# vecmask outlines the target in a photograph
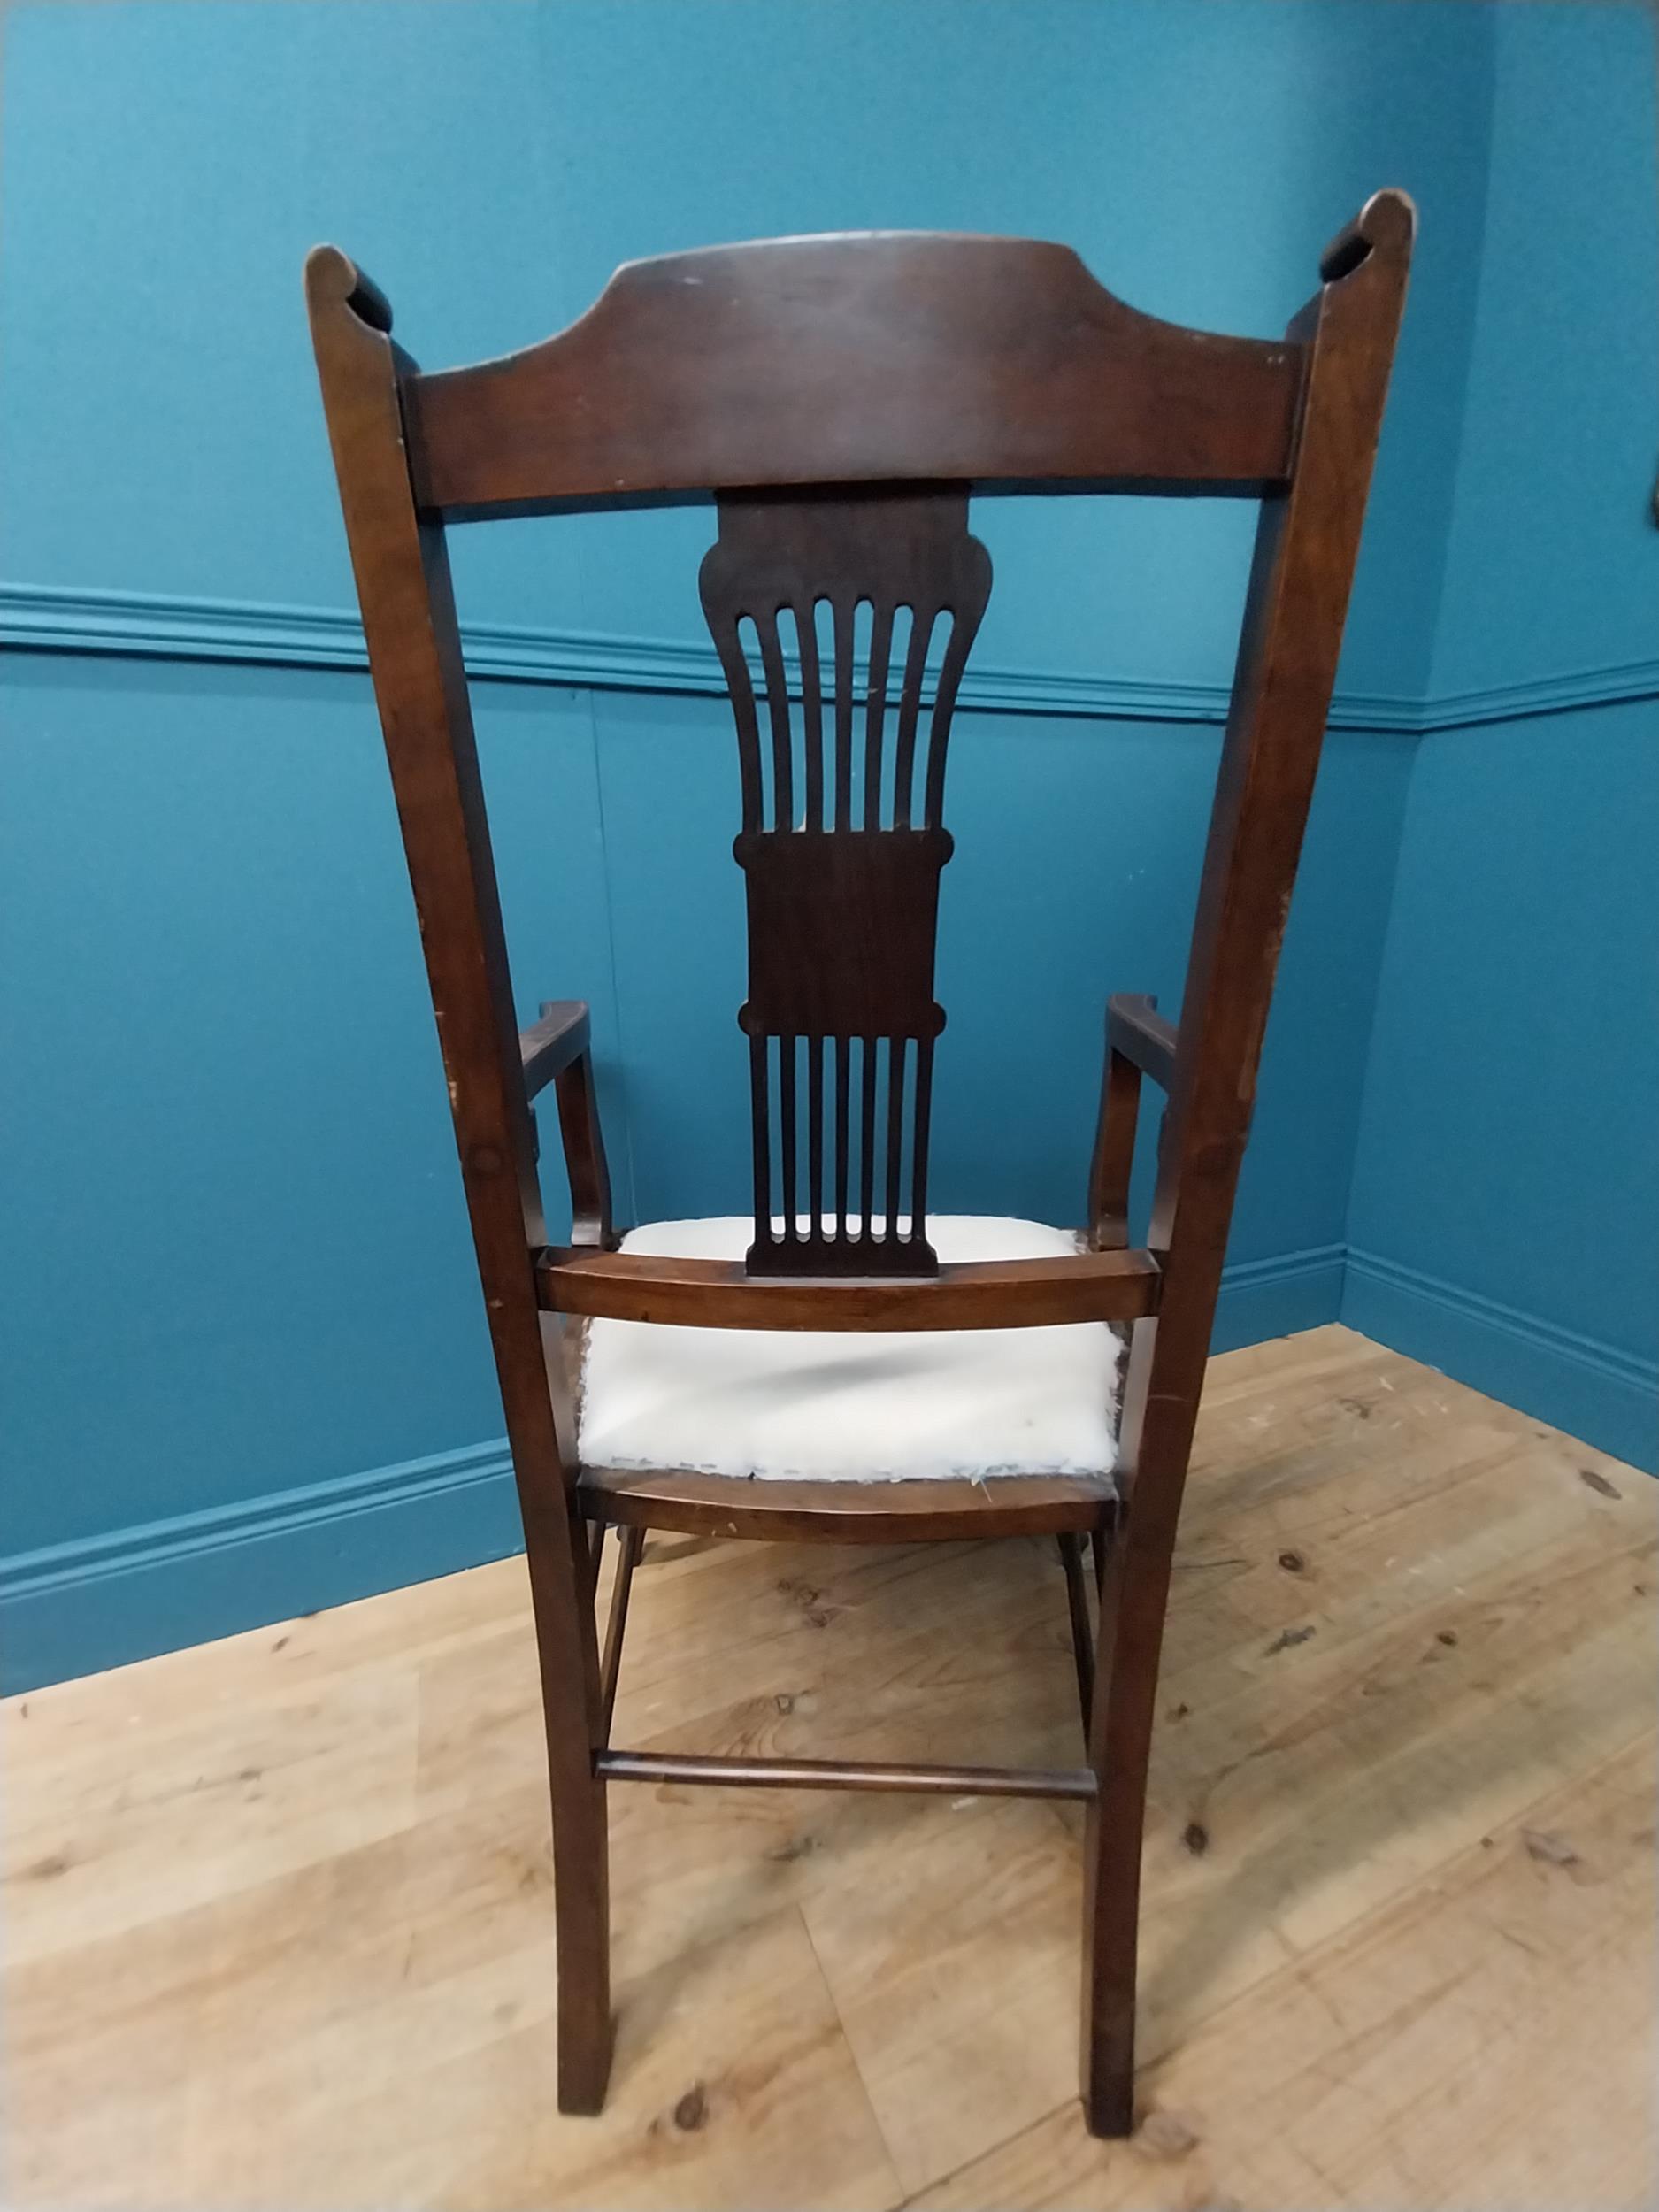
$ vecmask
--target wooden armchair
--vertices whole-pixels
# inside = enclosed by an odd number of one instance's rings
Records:
[[[341,251],[319,248],[306,267],[311,326],[369,654],[420,923],[522,1509],[539,1641],[554,1824],[561,2108],[598,2109],[610,2064],[605,1789],[626,1779],[1038,1794],[1087,1805],[1081,2095],[1093,2131],[1131,2127],[1138,1891],[1148,1754],[1171,1553],[1268,1006],[1336,664],[1415,228],[1409,200],[1382,192],[1327,250],[1317,294],[1279,342],[1225,338],[1153,320],[1114,298],[1063,246],[992,237],[880,234],[763,242],[628,265],[571,328],[513,357],[428,375],[393,342],[388,303]],[[1109,1002],[1102,1110],[1084,1232],[929,1217],[926,1193],[931,1079],[943,1014],[933,998],[947,741],[956,687],[990,586],[990,561],[968,530],[969,493],[1006,489],[1241,496],[1260,502],[1259,530],[1179,1026],[1135,996]],[[719,522],[701,587],[737,719],[754,1155],[752,1219],[643,1228],[621,1240],[612,1223],[583,1006],[560,1002],[518,1034],[444,543],[448,523],[713,492]],[[1087,1750],[1075,1768],[1041,1771],[639,1754],[610,1744],[611,1709],[633,1565],[647,1528],[848,1542],[1052,1533],[1065,1560]],[[961,1332],[1019,1420],[968,1463],[941,1410]],[[743,1417],[708,1452],[660,1383],[688,1340],[719,1358]],[[547,1240],[531,1100],[554,1085],[575,1218],[569,1246]],[[1130,1247],[1129,1173],[1141,1080],[1168,1099],[1147,1240]],[[821,1353],[859,1331],[894,1387],[873,1416]],[[598,1544],[615,1524],[623,1547],[603,1650],[594,1613]],[[580,1426],[562,1332],[587,1317]],[[1098,1582],[1098,1670],[1082,1545]],[[1123,1336],[1130,1347],[1113,1434],[1113,1379]],[[641,1393],[639,1362],[670,1359]]]

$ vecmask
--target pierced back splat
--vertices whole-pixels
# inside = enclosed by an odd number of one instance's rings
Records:
[[[991,588],[989,555],[968,532],[965,488],[916,486],[852,493],[730,494],[718,500],[719,535],[701,569],[702,602],[731,692],[739,742],[743,824],[733,849],[748,887],[749,995],[738,1018],[750,1042],[755,1233],[746,1264],[753,1275],[920,1275],[937,1271],[925,1229],[933,1046],[945,1022],[933,994],[939,875],[953,848],[941,822],[946,749],[957,687]],[[792,632],[802,696],[787,695],[786,631]],[[750,625],[760,674],[758,693],[743,646]]]

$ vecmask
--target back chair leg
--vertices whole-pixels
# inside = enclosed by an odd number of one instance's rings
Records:
[[[611,2060],[607,1820],[604,1784],[591,1779],[562,1792],[557,1781],[552,1793],[557,1990],[557,2105],[561,2113],[595,2116],[603,2108]]]

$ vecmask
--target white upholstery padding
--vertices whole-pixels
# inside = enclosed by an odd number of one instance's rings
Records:
[[[589,1322],[583,1371],[579,1450],[585,1464],[637,1471],[686,1470],[755,1478],[869,1480],[1025,1474],[1107,1474],[1116,1463],[1115,1410],[1121,1340],[1102,1323],[973,1332],[809,1333],[697,1328],[598,1319]],[[942,1263],[1070,1256],[1079,1248],[1075,1233],[1016,1218],[930,1216],[927,1233]],[[621,1250],[664,1257],[741,1259],[754,1234],[748,1217],[649,1224],[626,1234]]]

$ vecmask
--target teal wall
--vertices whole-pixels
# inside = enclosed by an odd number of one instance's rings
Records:
[[[1481,262],[1534,219],[1560,225],[1563,281],[1582,282],[1572,233],[1593,200],[1564,151],[1542,216],[1513,206],[1517,47],[1489,8],[1363,0],[170,0],[12,8],[0,95],[0,512],[7,806],[0,816],[6,1149],[0,1664],[12,1686],[84,1670],[503,1554],[517,1530],[435,1048],[299,306],[299,260],[319,237],[343,243],[392,295],[403,341],[432,365],[524,344],[580,311],[620,257],[749,234],[873,225],[989,228],[1064,237],[1137,305],[1215,326],[1273,333],[1311,288],[1318,246],[1379,183],[1404,183],[1423,208],[1423,242],[1322,778],[1288,936],[1217,1341],[1239,1342],[1333,1317],[1356,1291],[1350,1242],[1385,1270],[1432,1248],[1394,1226],[1423,1177],[1388,1084],[1413,1064],[1458,1104],[1474,1095],[1455,1032],[1418,1034],[1409,984],[1426,956],[1400,917],[1449,893],[1437,783],[1425,778],[1424,700],[1532,677],[1532,663],[1471,662],[1445,610],[1481,584],[1480,541],[1517,527],[1480,396],[1523,311]],[[941,992],[951,1011],[936,1133],[936,1202],[1077,1218],[1094,1107],[1101,999],[1112,987],[1178,995],[1249,525],[1225,505],[996,502],[976,517],[999,573],[954,750]],[[456,533],[457,577],[520,1001],[578,993],[594,1002],[610,1142],[622,1203],[644,1217],[745,1202],[733,748],[694,596],[710,517],[697,511]],[[1610,76],[1629,58],[1620,11],[1572,11]],[[1483,1294],[1479,1253],[1448,1240],[1431,1256],[1464,1304]],[[1609,752],[1585,826],[1626,803],[1625,766]],[[1573,925],[1609,999],[1621,972],[1589,916]],[[1566,1326],[1571,1295],[1540,1286],[1533,1317]],[[1491,1014],[1507,1041],[1528,1005],[1520,984]],[[1634,196],[1643,155],[1619,157],[1598,156]],[[1540,781],[1527,801],[1541,833],[1559,799]],[[1601,1141],[1641,1150],[1608,1103]],[[1624,1356],[1599,1312],[1571,1325]]]
[[[1659,548],[1649,506],[1659,451],[1659,176],[1655,159],[1655,35],[1646,10],[1532,5],[1497,10],[1492,154],[1473,337],[1432,663],[1433,718],[1412,767],[1377,1010],[1349,1219],[1345,1318],[1506,1400],[1648,1467],[1655,1463],[1655,1350],[1659,1345],[1659,903],[1653,895],[1659,824]]]

